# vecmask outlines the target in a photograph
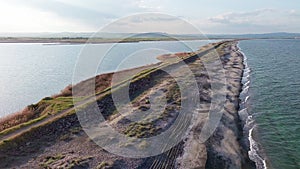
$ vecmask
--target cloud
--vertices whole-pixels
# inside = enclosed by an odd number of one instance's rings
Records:
[[[248,12],[231,12],[222,14],[214,17],[208,18],[208,20],[212,22],[225,24],[236,23],[248,23],[252,21],[257,21],[258,19],[263,17],[264,15],[269,14],[275,13],[277,11],[274,9],[261,9],[257,10]]]
[[[130,17],[130,22],[137,23],[155,22],[167,22],[178,21],[179,19],[175,17],[173,17],[166,15],[160,15],[158,12],[157,15],[152,15],[154,14],[150,13],[147,15],[147,12],[146,14],[138,15]]]
[[[46,25],[47,29],[40,29],[40,31],[50,30],[57,31],[58,26],[63,31],[69,30],[70,31],[78,31],[85,27],[87,31],[93,30],[96,31],[106,25],[119,19],[120,18],[137,13],[152,12],[156,12],[162,8],[159,3],[166,0],[120,0],[108,1],[90,0],[86,1],[78,0],[25,0],[27,1],[19,0],[11,0],[4,3],[10,6],[9,14],[0,11],[2,13],[6,16],[6,20],[10,22],[6,28],[2,27],[1,31],[12,30],[11,27],[15,27],[14,31],[22,31],[22,29],[27,30],[37,31],[38,27],[32,22],[38,20],[41,26]],[[167,22],[171,18],[147,18],[148,21],[139,19],[140,18],[132,18],[132,22],[145,22],[156,21]],[[24,8],[30,9],[24,15],[20,14],[20,16],[13,18],[19,18],[19,20],[15,20],[10,21],[11,16],[17,15],[12,11],[24,11]],[[26,20],[25,25],[22,21]],[[79,29],[76,29],[76,24]]]
[[[163,7],[162,8],[161,1],[163,0],[137,0],[136,2],[135,0],[135,5],[136,3],[137,7],[144,9],[148,11],[158,11],[162,9]]]
[[[106,32],[115,32],[134,33],[157,32],[161,32],[173,34],[178,34],[182,33],[183,34],[200,33],[194,26],[179,17],[169,16],[164,14],[156,13],[146,13],[142,14],[134,15],[127,17],[123,18],[111,24],[104,27],[103,31]]]
[[[58,17],[68,19],[72,21],[80,22],[84,24],[89,24],[95,26],[99,25],[99,21],[107,20],[118,17],[111,13],[107,13],[90,9],[83,7],[65,3],[63,2],[52,0],[43,1],[37,0],[25,0],[27,1],[19,0],[11,0],[14,2],[18,4],[22,4],[23,6],[27,6],[31,8],[34,8],[41,11],[48,12],[52,13],[58,16]]]
[[[288,12],[291,17],[300,17],[300,12],[294,9],[290,10]]]
[[[86,1],[78,0],[43,0],[45,1],[37,0],[11,0],[10,3],[18,6],[27,7],[40,11],[51,13],[57,16],[57,20],[69,20],[67,21],[83,25],[88,26],[95,31],[99,29],[103,26],[115,20],[124,16],[135,13],[159,11],[161,8],[158,3],[165,0],[120,0],[108,1],[90,0]]]
[[[0,9],[2,16],[1,22],[5,25],[0,28],[2,30],[21,30],[28,31],[32,26],[32,31],[38,31],[40,27],[44,27],[39,31],[49,30],[60,31],[96,31],[108,24],[114,22],[123,17],[146,12],[156,12],[169,13],[176,16],[181,16],[180,18],[186,19],[194,24],[205,32],[220,33],[243,33],[253,31],[258,32],[265,31],[269,32],[276,31],[290,31],[299,32],[300,22],[300,15],[299,10],[295,5],[295,9],[284,8],[286,9],[272,9],[268,8],[253,10],[249,6],[249,11],[237,12],[240,9],[234,9],[234,7],[230,7],[231,12],[221,13],[218,16],[218,11],[225,11],[228,7],[220,8],[213,8],[209,5],[206,6],[194,5],[190,3],[183,3],[182,1],[158,0],[90,0],[25,0],[11,0],[2,2]],[[142,29],[149,30],[156,24],[156,29],[163,31],[167,30],[172,31],[172,27],[181,26],[180,30],[184,30],[184,32],[193,32],[184,29],[184,23],[180,23],[173,18],[169,17],[159,17],[151,16],[141,18],[132,16],[130,20],[116,22],[116,24],[121,28],[112,30],[119,30],[123,29],[132,32],[136,30],[141,31]],[[4,8],[3,4],[10,4],[9,10]],[[25,11],[23,15],[18,11]],[[197,4],[202,4],[198,0]],[[15,29],[11,29],[14,25]]]
[[[206,19],[202,19],[198,20],[198,19],[191,20],[194,24],[198,26],[200,29],[206,33],[254,33],[277,32],[299,32],[300,28],[300,17],[299,13],[295,10],[287,10],[271,9],[259,9],[251,11],[245,12],[229,12],[210,17]]]
[[[27,6],[23,6],[19,4],[15,4],[8,2],[2,2],[0,8],[0,20],[2,25],[0,28],[0,32],[56,32],[60,32],[72,30],[75,31],[91,31],[90,27],[73,20],[73,21],[60,17],[50,12],[41,10]]]

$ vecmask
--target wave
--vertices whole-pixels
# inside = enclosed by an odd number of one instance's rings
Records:
[[[246,96],[245,101],[244,99],[245,104],[248,100],[250,96]]]
[[[255,128],[255,122],[252,115],[249,114],[247,106],[247,102],[249,101],[250,95],[249,96],[250,81],[251,70],[247,62],[248,58],[246,56],[242,51],[241,53],[241,49],[238,45],[239,52],[243,55],[243,59],[244,67],[242,81],[242,91],[240,94],[240,101],[241,99],[240,106],[239,115],[241,119],[244,123],[244,131],[248,137],[250,151],[248,151],[249,158],[253,161],[255,162],[257,169],[267,169],[266,160],[261,156],[259,152],[260,152],[258,144],[253,137],[253,131]]]
[[[250,84],[250,80],[246,82],[243,86],[243,88],[249,88]]]
[[[250,151],[248,152],[249,156],[250,159],[256,163],[257,169],[267,169],[266,160],[261,157],[263,156],[260,156],[258,152],[259,152],[259,147],[257,143],[253,138],[253,131],[255,127],[255,124],[249,131],[249,137],[250,147]]]

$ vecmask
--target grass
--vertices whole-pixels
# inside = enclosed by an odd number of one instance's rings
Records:
[[[0,132],[0,136],[2,136],[17,130],[24,127],[28,126],[34,123],[36,123],[46,118],[48,115],[45,115],[41,116],[35,119],[28,121],[12,127],[7,129]]]
[[[40,163],[40,166],[44,168],[49,168],[49,164],[50,165],[55,162],[64,158],[65,158],[65,155],[59,154],[55,156],[50,156],[46,157],[44,161]]]
[[[145,123],[131,123],[126,129],[124,133],[128,136],[131,137],[143,138],[151,135],[155,134],[156,130],[156,129],[152,122],[149,122]]]
[[[109,161],[102,161],[101,163],[97,165],[96,169],[105,169],[112,168],[113,164],[113,162]]]
[[[37,104],[33,104],[28,106],[28,111],[23,111],[22,115],[25,120],[23,121],[15,121],[15,119],[19,117],[19,113],[15,115],[14,114],[10,117],[2,120],[4,121],[0,124],[2,131],[0,132],[0,136],[2,136],[17,130],[21,128],[25,127],[38,122],[52,115],[54,115],[60,112],[68,109],[74,107],[73,99],[76,103],[76,101],[80,101],[83,98],[78,98],[74,99],[75,98],[69,97],[62,97],[54,98],[46,97],[38,103]],[[6,124],[10,124],[5,127],[3,126]],[[35,116],[30,115],[33,113]]]
[[[70,129],[71,134],[77,134],[81,132],[82,131],[84,130],[80,127],[75,127]]]
[[[144,140],[139,144],[139,148],[144,149],[148,147],[149,145],[150,144],[146,141]]]
[[[181,97],[180,90],[179,86],[175,83],[170,86],[166,95],[167,102],[169,103],[179,100]]]
[[[15,140],[19,140],[20,141],[24,140],[24,139],[28,134],[30,137],[30,133],[38,130],[43,127],[56,121],[61,119],[62,118],[66,118],[67,116],[71,116],[76,114],[76,111],[74,110],[70,110],[72,111],[69,111],[64,114],[61,115],[63,116],[59,116],[53,119],[46,122],[44,122],[46,123],[35,127],[31,127],[28,131],[25,132],[27,133],[23,133],[20,135],[16,135],[12,137],[1,142],[0,143],[0,150],[3,146],[6,147],[12,147],[17,146],[11,141]],[[5,143],[10,143],[12,144],[7,144]]]
[[[12,114],[6,117],[0,119],[0,132],[9,128],[13,127],[22,123],[27,122],[35,118],[37,118],[38,115],[36,114],[35,113],[33,108],[29,106],[23,110],[19,112]]]
[[[64,141],[68,141],[72,139],[72,135],[76,135],[80,133],[82,131],[83,131],[81,127],[72,127],[69,131],[68,133],[67,131],[67,133],[60,136],[59,139],[60,140]]]
[[[169,116],[171,111],[173,111],[173,107],[175,106],[168,105],[163,113],[159,115],[156,119],[156,120],[152,120],[136,123],[138,122],[134,122],[128,125],[129,126],[125,129],[124,134],[125,134],[129,137],[144,138],[158,134],[158,132],[162,129],[154,125],[157,123],[157,119],[158,120],[162,120]],[[181,100],[180,99],[180,91],[179,86],[175,83],[171,85],[168,88],[166,95],[167,102],[170,103],[180,105]]]
[[[56,167],[61,168],[68,168],[66,169],[78,168],[82,167],[83,168],[87,168],[88,164],[88,160],[94,158],[92,157],[76,157],[72,159],[67,159],[66,156],[67,155],[58,154],[57,155],[51,156],[47,156],[40,164],[41,167],[44,168],[49,168],[53,167],[51,165],[55,163]],[[64,160],[65,161],[60,161],[60,160]],[[66,160],[63,159],[65,159],[66,157]]]
[[[88,168],[88,160],[92,158],[93,157],[88,157],[84,158],[78,158],[74,159],[71,161],[69,166],[68,167],[64,167],[68,169],[83,168]]]

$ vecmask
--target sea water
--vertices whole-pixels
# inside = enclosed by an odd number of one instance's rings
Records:
[[[281,40],[249,40],[240,42],[239,46],[245,55],[245,68],[243,82],[243,89],[244,95],[241,93],[243,103],[239,114],[249,114],[246,118],[246,124],[245,128],[248,132],[250,147],[249,155],[257,164],[259,168],[292,169],[300,169],[300,40]]]

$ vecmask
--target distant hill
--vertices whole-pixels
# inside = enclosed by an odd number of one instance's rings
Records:
[[[209,34],[205,35],[195,34],[170,34],[158,32],[140,33],[99,33],[95,34],[90,32],[82,32],[78,33],[72,32],[63,32],[59,33],[0,33],[0,37],[32,37],[37,38],[35,37],[46,38],[59,38],[63,37],[72,38],[88,38],[92,36],[94,37],[107,39],[108,38],[116,38],[114,39],[130,37],[145,38],[164,38],[168,37],[190,39],[207,39],[205,38],[214,39],[233,39],[256,38],[290,38],[288,39],[295,38],[300,38],[300,33],[292,33],[280,32],[276,33],[254,34]]]
[[[290,38],[288,39],[293,38],[295,38],[300,37],[300,33],[289,33],[283,32],[279,32],[277,33],[273,33],[257,34],[241,34],[229,35],[223,34],[225,35],[206,35],[210,38]]]

